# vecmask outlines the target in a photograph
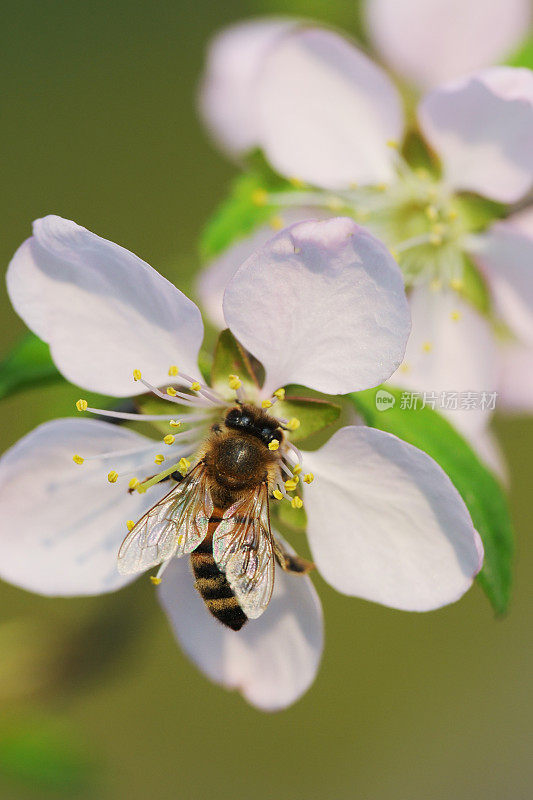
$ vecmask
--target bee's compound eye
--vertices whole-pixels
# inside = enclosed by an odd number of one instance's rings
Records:
[[[260,432],[260,437],[265,444],[269,444],[276,439],[279,444],[279,436],[277,432],[268,427],[263,427]]]

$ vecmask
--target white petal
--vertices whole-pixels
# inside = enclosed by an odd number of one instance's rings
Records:
[[[168,367],[174,363],[190,374],[197,374],[197,357],[203,336],[203,326],[198,308],[176,288],[147,264],[127,250],[69,221],[53,215],[34,222],[33,234],[16,252],[9,266],[7,281],[9,295],[15,309],[31,329],[50,345],[53,359],[64,376],[73,383],[94,391],[115,396],[130,396],[146,390],[141,384],[132,382],[132,369],[140,369],[152,384],[161,385],[168,381]]]
[[[409,296],[412,319],[412,331],[408,342],[404,363],[390,379],[391,384],[419,394],[418,405],[423,403],[425,391],[427,404],[447,416],[450,422],[469,438],[488,424],[491,414],[488,402],[481,408],[481,394],[495,392],[498,388],[497,348],[490,325],[484,318],[454,292],[433,291],[424,286],[412,291]]]
[[[532,70],[507,67],[487,69],[435,90],[426,96],[420,105],[418,116],[422,131],[442,160],[445,180],[456,189],[469,190],[502,202],[514,202],[524,195],[531,186],[533,179],[533,76]]]
[[[533,345],[533,235],[524,234],[510,222],[494,224],[491,229],[477,240],[478,247],[475,254],[488,279],[491,289],[495,310],[518,338],[529,345]]]
[[[270,53],[264,64],[257,99],[261,140],[266,155],[275,168],[284,175],[297,177],[312,184],[333,189],[347,188],[351,183],[370,184],[389,180],[393,174],[393,157],[387,141],[401,139],[403,130],[403,115],[398,92],[384,72],[347,41],[333,32],[319,29],[301,29],[284,37]]]
[[[195,588],[188,563],[174,559],[167,569],[158,591],[161,602],[168,616],[177,639],[188,656],[209,679],[229,689],[237,689],[249,703],[264,711],[276,711],[291,705],[307,690],[315,678],[323,647],[323,628],[321,605],[309,577],[289,575],[276,568],[274,593],[268,608],[259,619],[247,622],[241,631],[235,632],[226,628],[211,616]]]
[[[137,519],[169,489],[165,483],[144,494],[128,493],[128,477],[111,484],[107,481],[107,472],[136,470],[146,464],[147,455],[141,451],[152,441],[131,431],[105,422],[67,418],[43,424],[22,439],[3,455],[0,461],[0,514],[2,519],[0,575],[3,579],[28,590],[47,595],[86,595],[113,591],[131,581],[132,576],[119,575],[117,568],[117,554],[121,542],[127,534],[126,520]],[[87,457],[117,450],[117,456],[76,464],[72,460],[74,452]]]
[[[281,232],[243,264],[227,287],[224,299],[224,313],[227,323],[238,340],[261,361],[266,371],[265,394],[294,381],[327,393],[344,393],[373,386],[387,378],[401,362],[410,326],[409,313],[400,270],[386,249],[376,238],[347,218],[299,223]]]
[[[255,104],[256,96],[256,83],[264,58],[269,50],[282,35],[297,23],[289,18],[265,18],[248,20],[222,30],[211,42],[207,57],[207,62],[200,90],[199,109],[206,125],[222,149],[233,155],[242,154],[258,144],[258,129]]]
[[[225,328],[225,323],[222,305],[225,288],[237,270],[252,253],[265,245],[276,233],[280,226],[276,224],[276,230],[270,225],[265,225],[258,228],[250,235],[239,240],[211,262],[207,266],[200,274],[197,284],[197,290],[203,311],[218,328]],[[331,214],[324,214],[315,208],[303,207],[297,207],[284,210],[282,214],[276,217],[276,223],[280,222],[282,228],[297,222],[311,219],[331,217]]]
[[[344,427],[319,450],[305,455],[306,468],[310,467],[316,479],[304,492],[308,519],[308,535],[314,559],[324,578],[339,591],[404,610],[425,611],[456,601],[470,586],[482,563],[482,546],[463,501],[446,474],[428,455],[390,434],[364,427]]]
[[[498,400],[502,409],[510,412],[531,414],[533,410],[533,347],[512,343],[508,343],[500,349],[500,394]]]
[[[502,60],[517,47],[527,32],[531,15],[530,0],[419,0],[366,0],[367,19],[370,35],[383,58],[392,68],[417,84],[428,88]]]

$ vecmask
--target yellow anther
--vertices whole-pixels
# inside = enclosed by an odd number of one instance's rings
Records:
[[[291,499],[291,504],[292,508],[296,509],[300,509],[303,507],[303,503],[302,499],[298,496],[296,496]]]
[[[458,217],[458,211],[454,208],[450,208],[447,213],[447,218],[451,221],[455,221]]]
[[[327,198],[325,203],[328,209],[333,211],[342,209],[344,207],[344,203],[339,197],[331,196]]]
[[[409,372],[410,368],[410,366],[407,362],[403,362],[400,366],[399,368],[400,372],[405,373]]]
[[[305,182],[301,179],[295,176],[293,176],[289,178],[289,180],[290,184],[295,188],[302,189],[306,186]]]
[[[425,341],[422,346],[422,350],[426,353],[432,352],[431,351],[433,347],[432,343],[428,341]]]
[[[177,376],[179,373],[178,367],[176,365],[172,365],[169,367],[168,374],[170,376]]]
[[[294,253],[298,255],[299,254],[301,253],[301,248],[299,247],[294,247]]]
[[[177,392],[172,386],[168,386],[166,389],[166,393],[171,396],[176,396]]]
[[[239,389],[241,387],[242,383],[238,375],[232,374],[231,373],[228,377],[228,382],[230,389],[235,390],[235,391]]]
[[[262,408],[267,409],[271,408],[273,404],[272,403],[270,400],[263,400],[261,404]]]
[[[384,183],[379,183],[381,184],[377,184],[376,189],[381,192],[383,192],[387,191],[388,187],[388,184]]]
[[[184,476],[187,472],[190,466],[190,461],[182,456],[178,464],[178,469],[180,473]]]
[[[451,316],[452,321],[459,321],[461,317],[461,312],[457,310],[453,310],[455,311],[452,311],[450,316]]]
[[[441,236],[445,234],[446,230],[446,226],[441,223],[436,223],[431,227],[432,233],[433,233],[439,236]]]
[[[273,394],[277,399],[281,401],[285,399],[285,389],[283,388],[279,388],[281,389],[276,390]]]
[[[437,208],[433,205],[428,205],[425,210],[425,213],[427,217],[430,221],[434,222],[438,219],[439,213]]]
[[[453,290],[457,291],[461,291],[464,287],[464,285],[463,281],[459,278],[453,278],[450,282],[450,286]]]
[[[80,465],[84,463],[84,458],[77,454],[76,453],[73,457],[73,462],[79,465]]]
[[[118,473],[115,471],[110,471],[107,477],[109,482],[112,483],[116,483],[118,479]]]
[[[279,440],[275,439],[274,439],[269,443],[268,448],[271,451],[275,451],[279,449]]]
[[[135,525],[135,522],[132,520],[128,520],[126,523],[126,524],[128,531],[131,531]]]
[[[258,188],[252,194],[252,201],[255,205],[259,206],[263,206],[267,204],[268,197],[268,193],[264,189]]]
[[[284,222],[281,216],[277,215],[270,218],[269,223],[270,227],[274,230],[277,231],[281,230],[284,226]]]
[[[289,431],[293,431],[297,430],[300,426],[300,420],[295,417],[293,417],[287,422],[286,427]]]
[[[298,476],[296,476],[292,479],[289,479],[284,483],[286,491],[290,492],[295,490],[297,486],[298,480]]]
[[[314,478],[314,474],[312,473],[306,473],[303,479],[305,483],[310,484],[313,482]]]
[[[83,399],[79,399],[75,404],[78,411],[82,412],[87,410],[88,406],[88,404],[87,400]]]
[[[278,500],[282,500],[283,499],[283,495],[281,491],[277,489],[275,489],[272,494],[273,494],[273,497]]]
[[[161,465],[165,460],[165,458],[163,454],[158,454],[155,456],[154,463],[157,465]]]
[[[139,478],[133,477],[129,482],[129,489],[135,489],[139,486],[140,482],[138,479]]]
[[[141,380],[142,376],[141,371],[138,369],[134,369],[133,372],[133,378],[136,382],[137,381]]]
[[[431,233],[429,237],[429,242],[434,246],[438,246],[443,243],[442,242],[442,237],[440,234],[436,233]]]
[[[294,475],[299,475],[302,471],[302,467],[298,464],[292,470]]]
[[[168,445],[172,445],[173,444],[175,440],[175,436],[172,434],[168,434],[163,437],[163,442]]]
[[[182,545],[184,542],[184,537],[183,535],[179,535],[177,539],[177,541],[178,545]]]
[[[200,383],[196,381],[191,384],[191,389],[196,392],[200,391],[201,387],[201,385]]]
[[[436,278],[435,278],[431,281],[430,285],[430,289],[435,292],[440,291],[442,288],[442,283],[440,279]]]
[[[153,585],[157,585],[156,586],[161,584],[161,578],[160,578],[156,576],[150,576],[150,580]]]
[[[179,428],[181,426],[182,422],[177,420],[173,420],[173,419],[169,421],[170,426],[175,428]]]
[[[393,139],[389,139],[386,143],[387,147],[391,148],[392,149],[399,149],[399,143],[398,141]]]

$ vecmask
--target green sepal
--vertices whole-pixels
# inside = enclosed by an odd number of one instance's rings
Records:
[[[291,504],[286,498],[280,501],[271,501],[271,511],[280,524],[284,526],[291,531],[300,532],[304,532],[307,527],[307,516],[304,507],[300,508],[293,508]]]
[[[484,316],[488,316],[491,312],[491,298],[487,283],[478,269],[467,254],[463,253],[462,288],[458,291],[462,297]]]
[[[226,250],[232,243],[252,233],[255,228],[267,222],[276,215],[278,209],[273,205],[257,203],[256,193],[260,192],[280,189],[287,186],[285,182],[262,172],[255,171],[238,176],[232,183],[229,195],[216,210],[205,227],[201,236],[200,245],[200,253],[202,260],[207,261],[215,257]]]
[[[478,580],[497,614],[502,614],[507,610],[512,582],[512,562],[514,546],[513,530],[506,498],[499,481],[481,462],[469,445],[449,422],[436,411],[429,407],[414,409],[401,409],[402,390],[385,386],[349,395],[356,409],[368,425],[393,434],[429,454],[446,472],[461,495],[471,515],[473,522],[483,541],[485,556],[483,568],[478,576]],[[391,394],[395,401],[392,406],[382,411],[376,408],[376,391],[383,389]]]
[[[10,353],[0,364],[0,398],[7,397],[29,387],[34,387],[46,385],[57,382],[65,382],[63,378],[57,369],[51,357],[49,346],[33,334],[29,333],[12,349]]]
[[[289,420],[296,417],[301,424],[296,430],[289,432],[290,441],[297,443],[307,438],[333,424],[339,419],[341,412],[340,406],[319,397],[308,396],[309,391],[300,386],[290,386],[286,387],[285,399],[277,402],[273,410],[276,417]]]
[[[505,216],[506,209],[505,205],[479,196],[474,194],[463,194],[455,197],[453,203],[457,209],[459,216],[465,227],[470,232],[483,231],[493,222]]]
[[[522,45],[519,50],[514,53],[506,62],[509,65],[515,67],[523,67],[533,69],[533,37],[529,37]]]
[[[262,369],[258,363],[250,357],[235,338],[229,329],[225,329],[220,334],[215,349],[211,372],[210,386],[224,397],[235,397],[234,391],[229,388],[229,375],[237,375],[241,380],[244,393],[256,396],[263,377],[261,373]]]

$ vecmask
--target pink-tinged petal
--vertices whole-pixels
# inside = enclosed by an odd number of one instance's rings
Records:
[[[518,212],[513,213],[506,221],[507,225],[511,226],[514,230],[519,231],[533,238],[533,205],[531,205]]]
[[[403,610],[426,611],[454,602],[466,592],[482,565],[483,549],[464,502],[446,474],[428,455],[390,434],[363,426],[341,428],[320,450],[304,454],[306,467],[314,473],[315,481],[303,491],[308,519],[308,536],[314,560],[323,577],[339,591]]]
[[[491,416],[490,401],[486,396],[482,406],[482,396],[496,391],[498,387],[497,350],[492,330],[488,321],[476,311],[454,291],[432,291],[429,287],[421,286],[411,292],[409,296],[412,319],[412,331],[408,342],[404,363],[390,379],[390,384],[419,394],[417,401],[419,407],[423,404],[425,391],[426,402],[448,418],[468,439],[488,424]]]
[[[533,74],[532,70],[507,67],[496,67],[479,72],[435,90],[428,94],[420,104],[418,116],[422,131],[443,162],[444,179],[455,189],[472,191],[498,201],[513,203],[524,195],[533,183]]]
[[[525,343],[533,346],[533,236],[523,233],[509,221],[493,225],[491,229],[477,239],[474,253],[488,279],[491,289],[495,310],[517,337]]]
[[[225,323],[222,305],[225,288],[237,270],[252,253],[265,245],[276,233],[279,229],[307,219],[326,218],[332,214],[324,214],[315,208],[303,207],[296,207],[285,210],[274,218],[275,228],[271,225],[265,225],[258,228],[250,235],[239,240],[211,262],[206,267],[201,273],[197,282],[197,291],[203,311],[218,328],[225,328]]]
[[[302,222],[282,231],[243,264],[226,288],[223,305],[226,322],[236,337],[264,365],[266,372],[264,394],[289,383],[299,383],[325,393],[344,393],[374,386],[387,378],[401,362],[410,328],[410,317],[399,268],[385,247],[368,232],[346,217],[327,220]]]
[[[168,381],[168,365],[177,364],[188,374],[197,374],[197,356],[203,337],[203,324],[197,306],[146,263],[127,250],[69,221],[53,215],[34,222],[33,234],[16,252],[9,266],[7,280],[9,296],[16,311],[34,332],[50,345],[52,356],[58,368],[69,381],[91,390],[114,396],[129,396],[146,390],[141,384],[132,382],[132,369],[140,369],[152,384],[161,385]]]
[[[514,343],[508,343],[500,349],[500,387],[499,404],[502,409],[509,412],[531,414],[533,410],[533,347]]]
[[[403,132],[403,116],[399,93],[385,73],[345,39],[330,31],[310,28],[299,30],[284,37],[266,58],[258,87],[258,108],[261,142],[268,159],[279,172],[290,177],[294,176],[314,185],[332,189],[346,188],[353,183],[370,184],[388,181],[393,176],[393,155],[386,143],[390,140],[400,140]]]
[[[158,591],[160,600],[168,616],[177,640],[187,655],[209,679],[229,689],[238,690],[249,703],[264,711],[278,711],[297,701],[307,690],[315,678],[323,648],[323,627],[321,604],[309,577],[287,574],[277,567],[273,596],[267,609],[259,619],[250,621],[238,632],[231,631],[212,617],[195,588],[189,566],[185,561],[174,559],[167,569]]]
[[[258,144],[258,126],[256,110],[256,83],[261,71],[263,60],[270,49],[285,33],[297,24],[295,20],[287,18],[265,18],[248,20],[231,26],[221,31],[211,42],[207,56],[207,61],[200,89],[199,100],[199,109],[206,126],[221,149],[233,156],[243,154]]]
[[[429,88],[445,81],[456,78],[499,61],[516,49],[527,33],[531,16],[531,6],[529,0],[422,0],[366,0],[366,14],[369,33],[382,58],[395,70],[417,85]]]
[[[117,550],[127,533],[126,520],[136,520],[169,489],[166,485],[155,487],[145,494],[128,493],[128,477],[112,484],[107,481],[108,471],[130,472],[147,466],[147,447],[152,441],[131,431],[105,422],[67,418],[43,424],[27,435],[4,454],[0,460],[0,513],[2,518],[0,578],[26,589],[46,595],[77,595],[98,594],[119,589],[136,577],[120,575],[117,569]],[[116,456],[86,460],[81,466],[73,462],[73,454],[93,457],[116,450]],[[153,462],[153,452],[148,458],[148,470]]]

